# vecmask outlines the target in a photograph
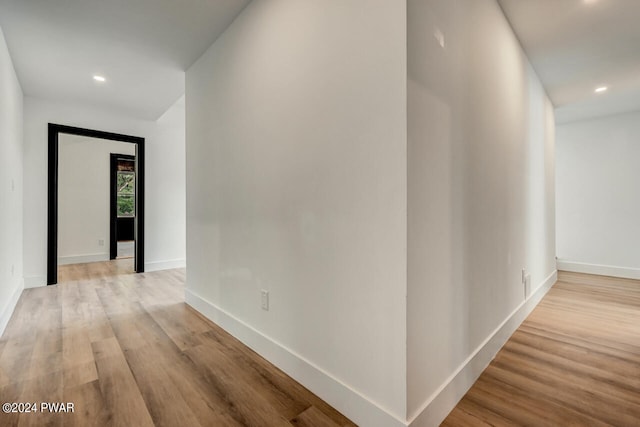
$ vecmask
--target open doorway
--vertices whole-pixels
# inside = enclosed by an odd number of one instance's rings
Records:
[[[110,260],[121,259],[133,259],[135,254],[135,229],[134,225],[136,213],[135,208],[135,155],[129,155],[121,153],[110,153],[110,160],[110,256]]]
[[[117,258],[118,208],[118,194],[115,195],[115,225],[113,221],[114,208],[112,199],[114,190],[118,193],[117,187],[118,176],[112,177],[110,162],[113,154],[123,157],[122,167],[120,197],[123,224],[120,228],[123,236],[123,243],[127,238],[123,253],[129,245],[132,257],[130,271],[144,272],[144,138],[68,126],[49,124],[49,158],[47,278],[48,285],[58,283],[58,265],[72,262],[91,263],[92,257],[97,258],[104,256],[107,263],[114,253],[112,246],[115,237],[115,258]],[[74,178],[79,181],[85,180],[90,181],[87,177],[92,175],[93,181],[104,179],[107,183],[98,185],[100,193],[95,199],[90,189],[79,187],[84,192],[82,197],[75,193],[61,188],[62,183],[69,183],[69,169],[73,169],[74,165],[79,169]],[[98,231],[82,237],[85,248],[78,250],[77,242],[73,250],[69,250],[74,239],[58,234],[76,228],[90,230],[95,217],[104,217],[105,232]],[[63,150],[74,137],[79,148],[73,161],[69,162],[67,152],[60,153],[62,143]],[[99,161],[105,164],[102,172],[99,167],[89,167],[88,163],[94,157],[90,151],[105,152]],[[102,250],[86,251],[87,242]],[[66,213],[74,218],[70,220],[62,216]],[[80,210],[84,208],[80,214],[73,211],[76,207]],[[101,207],[101,197],[105,199],[105,206]],[[85,176],[79,173],[81,169],[85,169]],[[60,207],[64,207],[64,213],[60,213]],[[85,201],[86,205],[82,206],[80,201]],[[92,150],[90,144],[96,144]],[[81,255],[73,255],[74,251]],[[105,246],[105,240],[110,243]],[[94,226],[94,230],[100,226]]]

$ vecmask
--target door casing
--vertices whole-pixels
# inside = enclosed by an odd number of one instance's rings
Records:
[[[47,285],[57,284],[58,224],[58,157],[59,135],[66,134],[131,143],[136,145],[135,160],[136,183],[135,187],[136,199],[136,215],[134,221],[135,245],[135,252],[134,269],[136,273],[144,273],[144,226],[145,148],[145,139],[141,137],[140,137],[50,123],[48,123],[48,192],[47,215]]]

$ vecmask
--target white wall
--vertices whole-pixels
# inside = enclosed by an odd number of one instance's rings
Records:
[[[172,179],[176,182],[184,182],[184,149],[184,131],[171,128],[181,126],[180,119],[168,120],[165,115],[156,122],[134,119],[110,110],[102,110],[86,106],[26,97],[24,108],[24,271],[26,287],[46,285],[47,189],[47,123],[53,123],[144,137],[147,157],[146,166],[145,269],[150,270],[184,265],[184,243],[185,239],[184,218],[184,208],[171,207],[176,216],[170,218],[163,212],[158,210],[158,206],[184,206],[185,188],[178,186],[157,190],[155,186]],[[166,114],[184,116],[184,104],[179,101]]]
[[[408,381],[407,418],[415,426],[438,425],[453,407],[541,295],[554,281],[554,135],[552,107],[510,27],[495,0],[408,0],[408,218],[407,375]],[[522,267],[531,274],[531,287],[526,304],[521,275]]]
[[[406,11],[403,3],[385,0],[313,1],[270,0],[252,3],[187,73],[187,300],[360,424],[390,426],[404,418],[406,385],[405,355],[406,293]],[[260,289],[270,291],[270,311],[261,310]]]
[[[0,28],[0,213],[0,336],[4,330],[23,288],[22,227],[23,198],[22,194],[23,182],[22,176],[23,172],[23,96],[20,84],[16,76],[3,34]]]
[[[640,279],[640,185],[640,169],[637,164],[640,157],[640,112],[557,125],[557,243],[558,265],[560,269],[574,271]]]
[[[186,254],[186,175],[185,144],[185,100],[184,95],[156,121],[154,137],[147,144],[146,153],[146,212],[145,225],[146,229],[145,242],[146,271],[177,267],[184,267]]]
[[[64,134],[59,134],[58,163],[58,265],[109,260],[110,224],[110,153],[135,155],[135,144]]]

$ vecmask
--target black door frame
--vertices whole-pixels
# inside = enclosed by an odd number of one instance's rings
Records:
[[[82,128],[48,123],[48,168],[47,247],[47,285],[57,284],[58,224],[58,158],[59,134],[68,134],[117,141],[131,143],[136,145],[135,160],[136,182],[135,188],[136,196],[136,216],[134,220],[135,246],[135,262],[134,268],[136,273],[144,272],[144,213],[145,142],[145,138]]]
[[[134,174],[135,172],[135,157],[136,156],[116,153],[111,153],[110,156],[110,259],[112,260],[117,258],[117,246],[118,240],[117,233],[118,235],[117,226],[118,219],[117,210],[117,178],[118,160],[128,160],[134,163]],[[137,193],[134,196],[134,204],[137,197]],[[135,221],[135,215],[134,216],[134,223]]]

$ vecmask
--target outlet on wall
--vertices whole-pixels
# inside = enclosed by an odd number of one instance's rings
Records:
[[[98,245],[100,246],[104,246],[105,242],[104,239],[99,239],[98,241]]]
[[[439,28],[435,28],[434,33],[433,32],[434,37],[443,50],[445,47],[445,38],[444,34]]]
[[[261,308],[266,311],[270,310],[269,309],[269,293],[268,291],[263,289],[262,291],[261,289]]]

